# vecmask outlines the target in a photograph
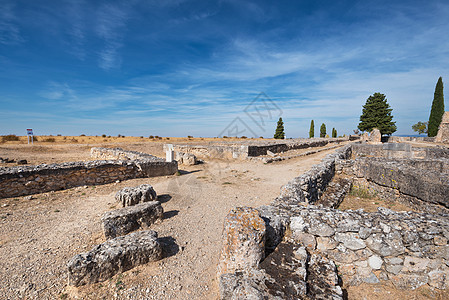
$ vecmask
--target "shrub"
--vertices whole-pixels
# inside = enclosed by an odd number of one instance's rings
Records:
[[[225,137],[225,139],[229,137],[227,136],[223,136],[224,139]]]
[[[152,135],[150,135],[149,138],[152,139],[155,137]]]
[[[83,137],[87,135],[84,134],[79,135]]]
[[[19,137],[13,134],[8,134],[10,135],[6,135],[2,136],[2,142],[13,141],[19,141]]]
[[[194,137],[189,135],[188,134],[188,138],[191,139]]]
[[[45,139],[42,141],[47,142],[56,142],[55,138],[51,137]]]
[[[102,137],[105,138],[106,136],[106,134],[102,134]]]
[[[61,134],[57,134],[57,136],[63,136]]]
[[[159,136],[155,136],[156,139],[159,139]]]
[[[241,139],[247,139],[247,137],[245,136],[241,136]]]

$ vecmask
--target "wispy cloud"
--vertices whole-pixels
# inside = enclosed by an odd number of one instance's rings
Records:
[[[99,54],[99,66],[106,70],[120,67],[121,63],[121,58],[118,50],[123,46],[123,40],[125,33],[127,17],[127,7],[122,5],[116,5],[109,3],[98,8],[96,30],[97,35],[104,40],[104,47]]]
[[[18,44],[24,42],[24,39],[21,34],[14,9],[14,4],[8,1],[0,1],[0,43],[7,45]]]

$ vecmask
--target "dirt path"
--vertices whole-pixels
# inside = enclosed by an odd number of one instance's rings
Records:
[[[216,270],[221,244],[221,234],[224,217],[233,206],[257,206],[270,203],[279,193],[280,186],[304,172],[334,150],[328,150],[309,156],[266,165],[252,162],[229,162],[211,161],[183,169],[181,176],[172,176],[131,180],[124,182],[94,187],[83,187],[62,191],[36,195],[29,199],[25,197],[5,199],[0,199],[0,276],[3,280],[0,289],[0,299],[15,299],[19,298],[36,299],[74,298],[85,299],[215,299],[218,294]],[[104,241],[99,217],[104,212],[118,207],[114,200],[114,193],[126,186],[135,186],[144,183],[152,184],[163,202],[164,220],[152,227],[171,249],[167,257],[158,262],[138,267],[105,282],[78,288],[67,287],[67,262],[73,255],[87,251],[95,245]]]

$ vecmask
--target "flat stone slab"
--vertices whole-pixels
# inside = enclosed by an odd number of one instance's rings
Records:
[[[147,184],[143,184],[136,187],[126,187],[117,192],[115,196],[116,201],[121,203],[123,207],[130,206],[145,202],[156,200],[157,196],[156,192],[151,185]]]
[[[105,236],[108,239],[114,238],[118,236],[125,235],[140,228],[147,228],[158,220],[163,218],[163,209],[159,201],[151,201],[149,202],[142,203],[132,206],[130,206],[104,213],[101,219]]]
[[[115,238],[98,245],[88,252],[75,255],[68,263],[68,273],[69,285],[78,286],[104,281],[118,273],[129,270],[139,265],[145,264],[152,261],[156,261],[162,259],[162,248],[157,239],[157,232],[149,230],[136,232],[128,235]]]

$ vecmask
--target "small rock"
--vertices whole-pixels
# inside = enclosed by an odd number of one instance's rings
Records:
[[[376,270],[380,269],[383,263],[383,262],[382,258],[376,255],[374,255],[370,257],[369,256],[368,263],[372,269]]]

